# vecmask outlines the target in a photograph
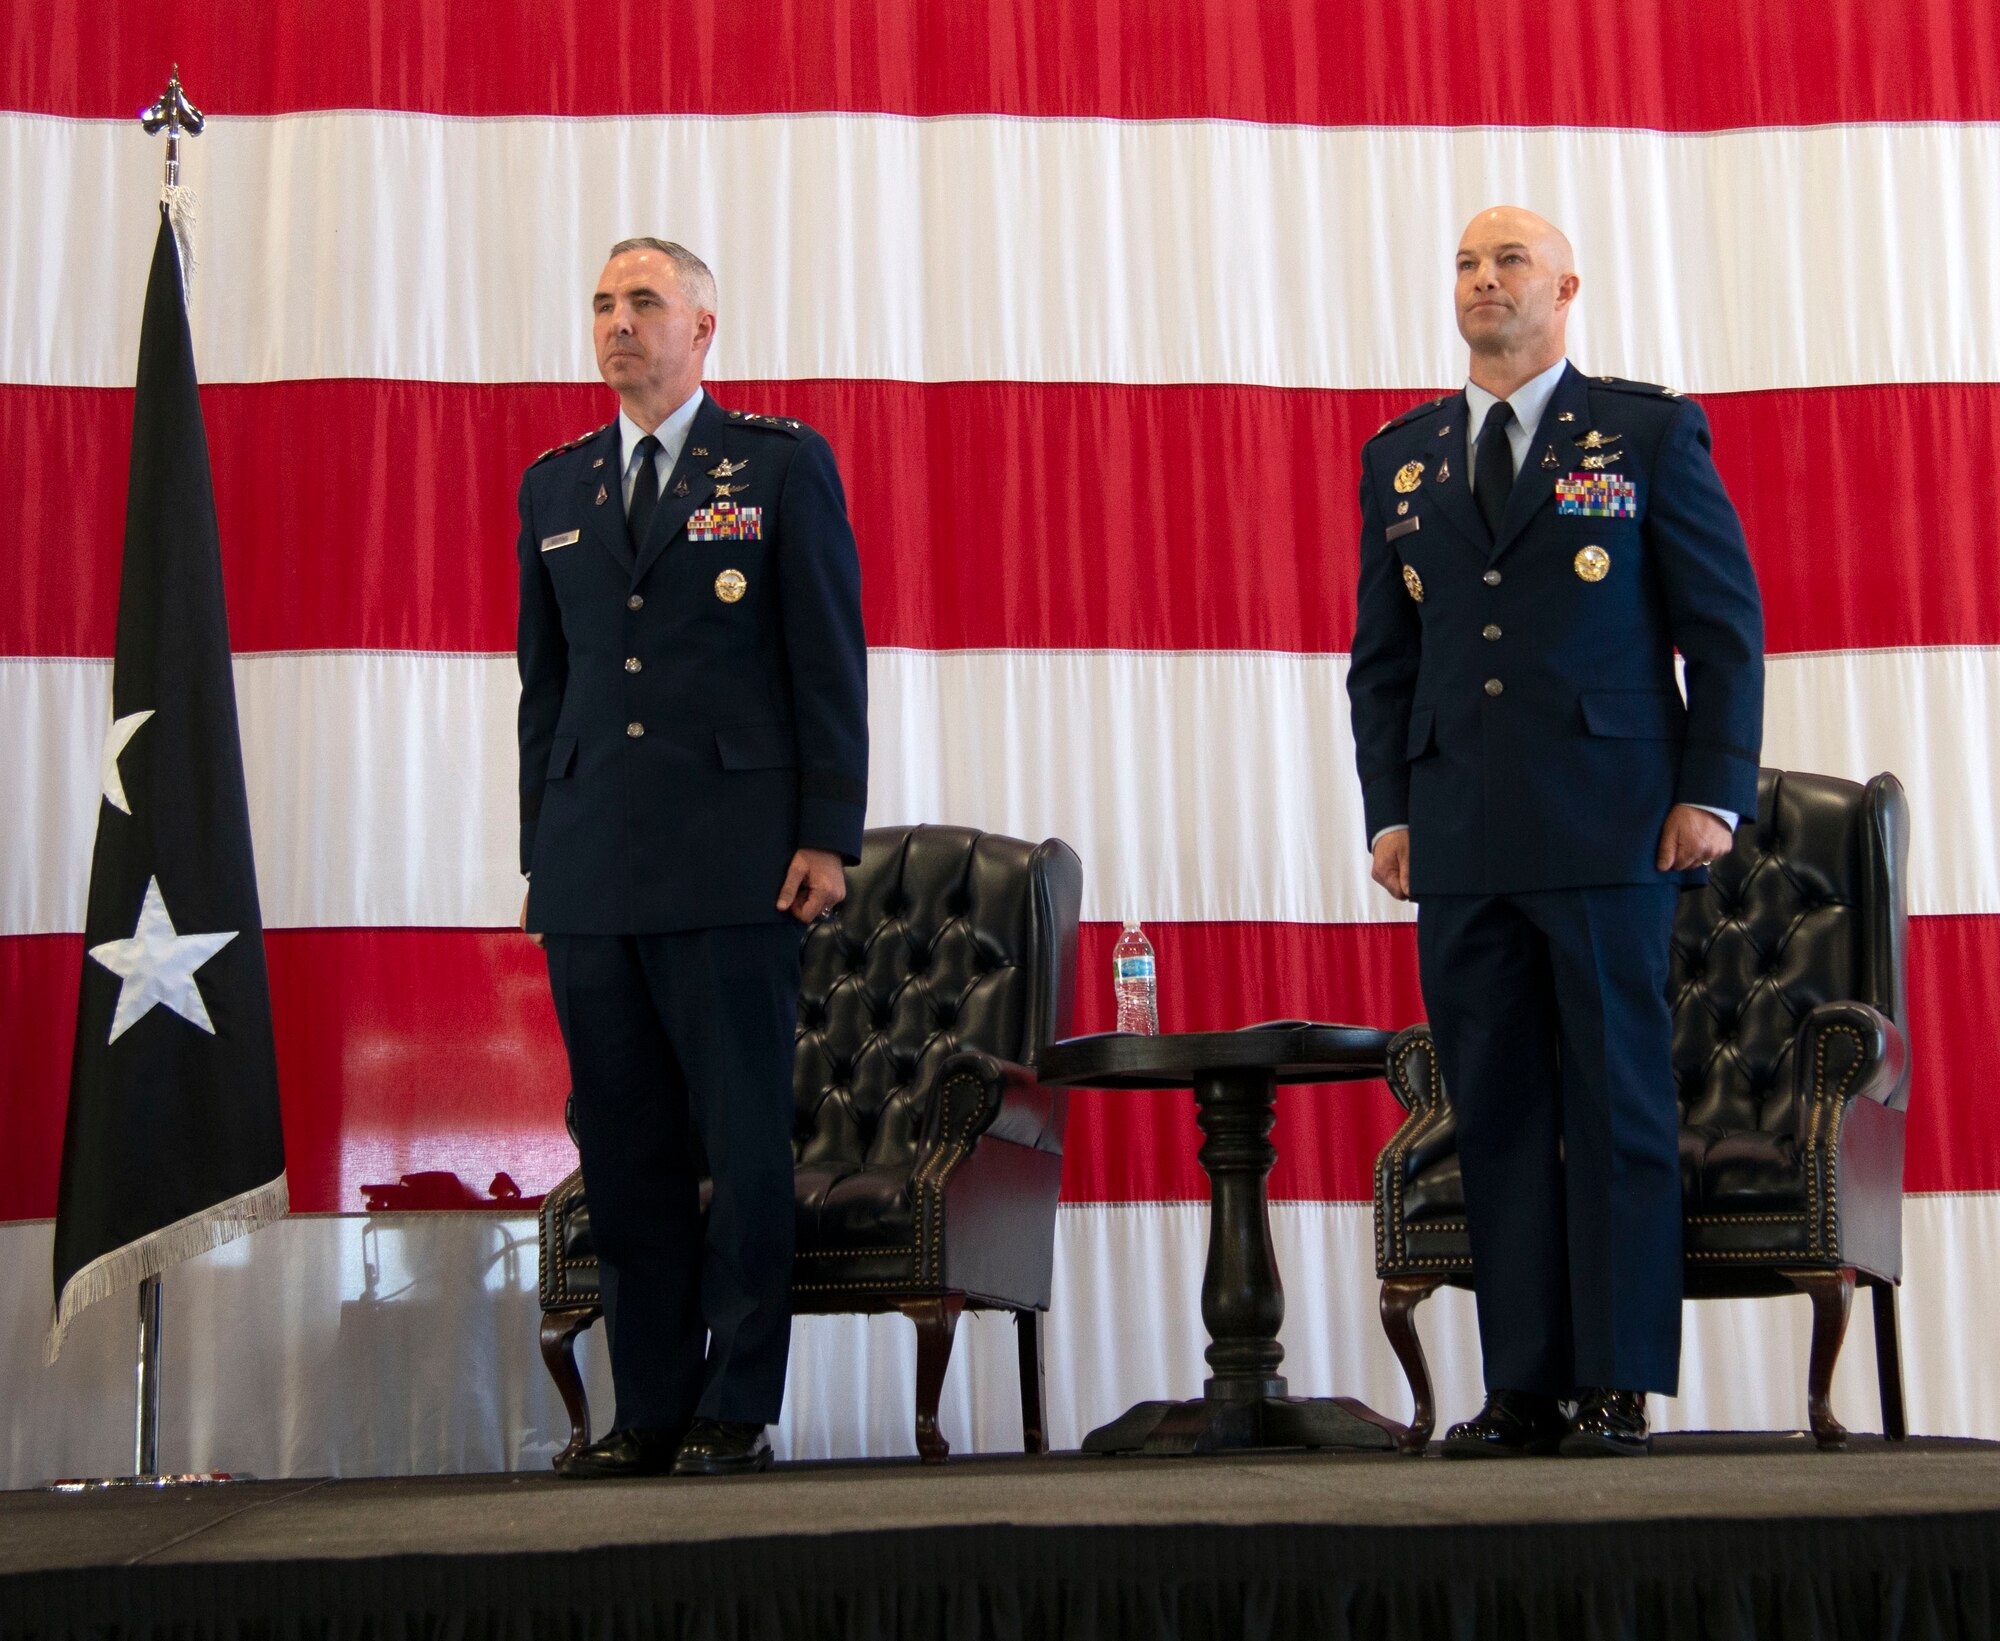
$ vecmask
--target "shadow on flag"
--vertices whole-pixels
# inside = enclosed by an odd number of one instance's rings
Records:
[[[106,727],[54,1245],[54,1305],[47,1356],[55,1361],[67,1329],[84,1307],[284,1215],[288,1204],[271,1010],[235,703],[216,517],[176,239],[164,204],[143,310],[110,717]]]

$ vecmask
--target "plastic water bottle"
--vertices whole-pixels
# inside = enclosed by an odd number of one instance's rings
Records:
[[[1117,1030],[1122,1033],[1158,1035],[1158,1023],[1155,954],[1137,919],[1127,919],[1113,952],[1115,993],[1117,1009]]]

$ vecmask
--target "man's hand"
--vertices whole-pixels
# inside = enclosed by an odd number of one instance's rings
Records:
[[[836,907],[844,900],[846,892],[843,866],[838,855],[829,851],[801,848],[795,852],[776,904],[778,911],[788,911],[802,924],[811,924]]]
[[[524,891],[524,895],[518,925],[522,931],[527,932],[527,918],[528,896]],[[545,947],[544,935],[540,932],[528,932],[528,937],[537,948]]]
[[[1378,838],[1373,850],[1372,878],[1397,900],[1409,901],[1409,829],[1400,827],[1385,833]]]
[[[1733,844],[1733,834],[1720,818],[1704,809],[1689,804],[1676,804],[1670,810],[1663,826],[1656,854],[1656,868],[1662,871],[1679,871],[1708,865],[1729,852]]]

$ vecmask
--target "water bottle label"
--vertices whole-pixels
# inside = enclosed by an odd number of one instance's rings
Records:
[[[1120,982],[1131,980],[1152,980],[1154,976],[1154,959],[1150,956],[1137,956],[1114,959],[1115,979]]]

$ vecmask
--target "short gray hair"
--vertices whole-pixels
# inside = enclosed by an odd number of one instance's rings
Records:
[[[649,236],[623,239],[612,246],[609,257],[613,259],[623,254],[641,250],[653,250],[666,256],[674,268],[680,290],[694,307],[712,313],[717,311],[717,295],[714,277],[708,266],[695,254],[680,244]]]

